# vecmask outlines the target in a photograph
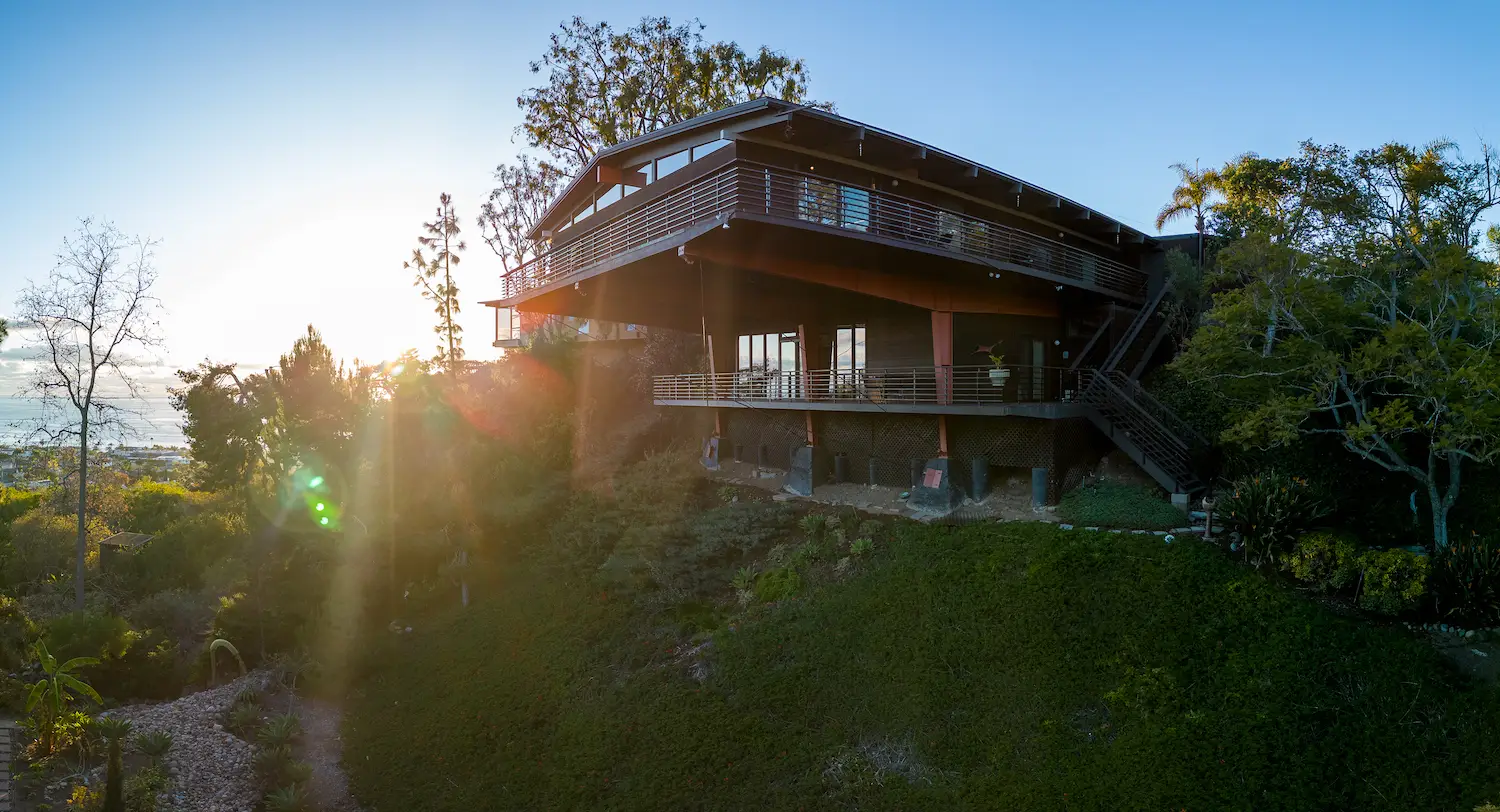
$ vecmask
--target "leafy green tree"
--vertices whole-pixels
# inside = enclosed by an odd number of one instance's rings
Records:
[[[211,490],[243,487],[264,451],[261,435],[268,397],[264,391],[266,382],[263,375],[252,375],[242,380],[233,364],[216,364],[205,360],[194,369],[177,371],[176,375],[183,385],[169,390],[171,406],[183,417],[182,425],[196,469],[198,485]]]
[[[621,30],[606,22],[592,23],[576,16],[560,25],[543,57],[531,63],[532,73],[545,76],[545,83],[525,90],[516,101],[525,118],[518,131],[527,146],[540,152],[539,160],[523,154],[514,165],[499,165],[494,174],[495,188],[482,206],[478,223],[487,243],[510,271],[532,257],[539,245],[527,236],[565,183],[599,150],[666,126],[745,101],[768,96],[819,107],[832,106],[807,100],[808,72],[804,61],[763,46],[751,54],[732,41],[707,42],[703,36],[705,26],[695,19],[675,25],[668,17],[644,17],[633,27]]]
[[[530,236],[550,203],[568,180],[568,175],[551,162],[533,160],[531,156],[522,154],[514,166],[498,165],[493,176],[496,186],[482,205],[477,220],[483,240],[501,260],[503,269],[508,272],[523,265],[534,256],[543,241]]]
[[[94,657],[76,657],[61,663],[48,650],[44,642],[38,641],[35,648],[37,658],[44,676],[31,686],[25,712],[34,714],[39,738],[39,748],[43,754],[51,754],[53,746],[56,725],[70,705],[80,696],[85,697],[102,704],[102,699],[92,687],[76,675],[79,669],[99,663]]]
[[[676,25],[668,17],[645,17],[630,29],[618,30],[606,22],[591,23],[577,16],[559,26],[543,56],[529,66],[534,74],[546,74],[546,83],[523,92],[516,102],[526,116],[519,132],[569,175],[582,167],[597,151],[651,131],[751,99],[771,96],[795,103],[804,103],[809,76],[804,61],[763,46],[751,54],[732,41],[706,42],[702,34],[705,26],[696,19]]]
[[[1480,252],[1480,219],[1500,202],[1500,168],[1487,148],[1482,160],[1467,161],[1449,144],[1440,142],[1421,149],[1395,143],[1353,154],[1339,148],[1305,145],[1299,156],[1279,162],[1251,157],[1224,169],[1226,202],[1215,212],[1239,238],[1219,254],[1221,288],[1203,325],[1175,364],[1190,377],[1214,383],[1239,408],[1225,439],[1265,447],[1289,444],[1304,435],[1334,435],[1349,452],[1389,471],[1410,476],[1427,495],[1435,550],[1447,547],[1449,514],[1460,493],[1465,463],[1487,464],[1500,456],[1500,287],[1500,270]]]
[[[36,368],[27,392],[39,400],[43,411],[34,428],[50,442],[76,442],[78,495],[74,587],[76,608],[83,608],[88,517],[89,451],[109,436],[131,433],[136,414],[126,404],[141,397],[141,390],[132,368],[144,363],[147,355],[161,345],[157,317],[160,307],[153,290],[157,277],[151,240],[128,239],[108,223],[97,224],[85,218],[74,237],[65,239],[54,269],[44,282],[29,281],[16,301],[17,318],[36,328],[32,347]],[[112,385],[125,392],[125,398],[110,394]]]
[[[403,263],[403,268],[416,270],[414,285],[420,288],[423,297],[433,303],[439,321],[433,330],[445,341],[439,346],[435,361],[451,375],[456,372],[463,356],[461,333],[462,328],[455,319],[460,310],[459,292],[452,274],[453,267],[460,263],[460,253],[467,249],[465,243],[458,239],[461,229],[450,195],[442,192],[434,221],[423,223],[424,235],[418,238],[419,246],[413,250],[411,259]]]

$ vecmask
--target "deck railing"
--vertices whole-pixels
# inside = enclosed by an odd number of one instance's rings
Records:
[[[911,405],[979,405],[1009,403],[1071,402],[1079,398],[1092,377],[1092,371],[1052,367],[1008,365],[1002,367],[980,366],[935,366],[848,370],[814,370],[799,373],[760,369],[708,374],[657,375],[653,383],[653,398],[658,401],[691,401],[724,403],[782,401],[797,403],[833,403]]]
[[[1123,263],[1009,226],[1002,225],[887,192],[849,185],[829,178],[741,161],[730,165],[605,222],[543,254],[502,277],[505,299],[572,277],[608,259],[717,218],[743,213],[924,247],[988,262],[1019,266],[1129,297],[1139,297],[1144,289],[1145,274]]]

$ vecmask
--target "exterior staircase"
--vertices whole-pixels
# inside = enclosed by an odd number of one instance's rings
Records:
[[[1081,395],[1091,421],[1122,450],[1163,487],[1174,493],[1196,494],[1206,488],[1198,475],[1196,462],[1210,444],[1170,409],[1146,392],[1137,380],[1167,334],[1167,325],[1159,307],[1167,295],[1164,284],[1139,312]]]

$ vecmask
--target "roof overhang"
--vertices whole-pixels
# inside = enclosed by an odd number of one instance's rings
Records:
[[[529,236],[534,240],[549,233],[559,210],[569,210],[576,202],[575,193],[602,183],[619,182],[619,166],[630,152],[643,152],[656,143],[681,136],[718,132],[718,138],[790,142],[800,130],[797,122],[805,122],[831,136],[822,140],[848,158],[852,153],[892,174],[930,179],[935,185],[947,187],[998,206],[1022,209],[1065,230],[1082,233],[1117,244],[1155,244],[1155,238],[1102,212],[1004,172],[910,138],[817,108],[765,96],[669,126],[598,151],[548,208]]]

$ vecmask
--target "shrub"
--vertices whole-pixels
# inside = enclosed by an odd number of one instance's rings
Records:
[[[47,622],[43,637],[59,658],[90,657],[98,660],[83,671],[88,680],[105,695],[118,699],[137,698],[176,698],[185,680],[186,666],[178,661],[175,643],[157,631],[137,631],[122,617],[90,610],[58,616]]]
[[[248,546],[248,528],[242,515],[226,512],[208,512],[183,518],[168,525],[130,559],[130,570],[140,592],[150,593],[177,588],[197,589],[204,585],[204,574],[213,565],[228,556],[239,553]]]
[[[1398,548],[1382,551],[1371,551],[1362,556],[1363,578],[1359,603],[1362,607],[1386,614],[1394,615],[1415,608],[1426,591],[1428,572],[1428,556]]]
[[[619,515],[610,509],[604,501],[589,493],[579,493],[572,498],[567,507],[550,528],[550,547],[535,552],[541,562],[572,571],[584,571],[596,569],[613,550],[623,531]]]
[[[1314,531],[1301,536],[1292,552],[1285,557],[1284,564],[1295,578],[1314,585],[1325,591],[1338,591],[1357,586],[1361,572],[1361,560],[1354,539],[1347,535],[1323,531]]]
[[[873,550],[873,540],[866,537],[857,539],[850,544],[850,552],[851,556],[858,557],[864,556]]]
[[[820,540],[830,525],[830,520],[828,516],[821,514],[810,513],[801,517],[798,522],[798,526],[809,539]]]
[[[11,524],[11,547],[0,569],[6,583],[16,588],[41,582],[50,576],[69,576],[73,572],[75,555],[77,525],[75,517],[57,513],[44,506],[29,512]],[[98,560],[98,542],[109,535],[107,527],[92,517],[86,527],[86,561],[91,562]]]
[[[1431,563],[1431,587],[1439,613],[1470,625],[1485,626],[1500,622],[1500,543],[1474,534],[1453,540]]]
[[[183,517],[185,506],[190,496],[186,489],[174,483],[161,483],[145,479],[125,491],[125,525],[127,530],[155,535],[160,533],[169,525]]]
[[[214,614],[214,604],[185,589],[172,589],[153,594],[143,599],[126,612],[130,620],[138,629],[157,629],[180,644],[186,645],[208,633]]]
[[[1321,493],[1306,480],[1273,471],[1233,481],[1217,507],[1216,514],[1230,530],[1240,533],[1248,559],[1262,565],[1275,563],[1286,553],[1300,534],[1309,529],[1329,513],[1329,506]]]
[[[169,780],[166,774],[160,767],[154,765],[141,770],[126,780],[124,788],[126,812],[154,812],[157,808],[157,796],[166,790],[169,784]]]
[[[802,579],[798,571],[791,567],[781,567],[768,570],[756,578],[754,591],[755,597],[764,602],[774,602],[792,597],[801,589]]]
[[[43,634],[49,649],[60,659],[65,661],[77,657],[93,657],[101,660],[123,657],[134,642],[130,625],[124,618],[99,612],[86,610],[62,615],[46,622]]]
[[[1126,529],[1165,530],[1181,526],[1188,520],[1184,513],[1159,497],[1153,489],[1105,480],[1098,480],[1075,489],[1063,497],[1057,508],[1057,515],[1072,524]]]
[[[38,635],[36,624],[26,615],[20,603],[12,597],[0,595],[0,670],[7,672],[17,671],[29,660],[31,648]]]

